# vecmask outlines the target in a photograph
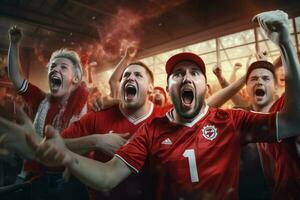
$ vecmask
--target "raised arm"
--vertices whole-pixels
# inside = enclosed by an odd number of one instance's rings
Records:
[[[120,80],[122,76],[123,72],[132,58],[134,57],[136,53],[136,49],[133,47],[129,47],[125,49],[125,54],[115,68],[109,80],[109,83],[111,92],[110,96],[114,98],[119,98],[119,88]]]
[[[244,107],[247,103],[245,101],[237,92],[244,86],[245,82],[245,76],[244,76],[230,85],[223,75],[222,72],[221,66],[217,64],[213,69],[213,72],[216,76],[222,88],[222,89],[210,96],[207,101],[208,105],[212,107],[218,107],[222,106],[225,102],[231,99],[236,106]]]
[[[240,63],[235,63],[233,67],[232,73],[231,73],[230,77],[229,82],[232,83],[235,81],[236,81],[236,76],[237,72],[242,66],[242,64]]]
[[[300,131],[300,97],[299,93],[300,89],[300,66],[298,58],[289,33],[288,15],[282,11],[278,10],[275,11],[265,12],[257,15],[254,19],[257,20],[260,26],[264,31],[268,38],[276,44],[280,48],[281,56],[285,70],[285,96],[286,94],[285,104],[282,110],[278,115],[278,138],[281,139],[294,136],[299,135]]]
[[[244,76],[230,84],[226,87],[212,94],[207,100],[207,104],[212,107],[216,107],[216,108],[221,106],[236,95],[235,100],[232,99],[237,106],[244,107],[248,106],[246,102],[244,101],[240,95],[237,95],[237,92],[241,89],[242,89],[245,83],[245,76]]]
[[[8,59],[8,76],[11,81],[12,81],[14,86],[16,90],[19,90],[21,87],[24,80],[20,73],[20,69],[19,52],[20,41],[22,37],[22,34],[20,29],[15,26],[14,26],[9,29],[9,38],[10,44],[9,42]]]
[[[131,170],[123,161],[116,157],[109,161],[110,162],[103,163],[83,157],[68,150],[58,132],[56,132],[53,128],[48,126],[45,133],[47,140],[45,140],[41,143],[38,143],[31,139],[31,136],[27,137],[27,141],[32,147],[35,150],[38,161],[48,166],[66,166],[69,171],[80,180],[91,188],[102,191],[107,191],[113,188],[117,185],[123,180],[131,174]]]

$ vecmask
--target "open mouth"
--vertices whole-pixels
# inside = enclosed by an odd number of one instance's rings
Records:
[[[261,97],[265,95],[265,91],[262,89],[256,89],[255,91],[255,95]]]
[[[181,97],[183,104],[187,106],[191,105],[194,99],[194,93],[192,89],[190,88],[184,88],[181,93]]]
[[[61,87],[62,83],[62,79],[61,77],[54,74],[50,76],[50,85],[52,90],[57,90]]]
[[[135,85],[129,84],[128,83],[125,87],[125,96],[127,100],[131,100],[135,97],[137,93],[137,89]]]

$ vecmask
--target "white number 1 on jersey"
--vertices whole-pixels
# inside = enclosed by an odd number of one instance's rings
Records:
[[[197,169],[196,161],[195,157],[195,153],[194,149],[188,149],[184,151],[183,156],[187,158],[188,158],[190,172],[191,178],[191,182],[199,182],[199,179]]]

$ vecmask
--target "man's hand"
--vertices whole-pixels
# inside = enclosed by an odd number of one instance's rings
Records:
[[[136,47],[132,45],[133,46],[128,46],[126,49],[126,54],[128,54],[128,55],[131,59],[134,58],[137,52],[137,48]]]
[[[67,148],[63,140],[57,130],[55,130],[53,126],[47,125],[45,131],[45,137],[41,142],[37,142],[37,141],[33,139],[31,135],[27,135],[26,137],[28,145],[34,150],[35,155],[35,159],[39,162],[47,166],[52,167],[67,166],[73,162],[73,158],[71,153]]]
[[[22,38],[22,34],[21,29],[20,29],[15,25],[16,26],[11,27],[8,32],[9,34],[9,39],[11,43],[18,43],[21,39]]]
[[[96,148],[108,155],[109,155],[113,156],[118,149],[125,144],[130,137],[130,133],[119,134],[117,133],[110,132],[106,134],[96,134],[93,136],[97,137]]]
[[[222,69],[220,64],[218,62],[213,68],[213,73],[218,77],[222,77]]]
[[[0,117],[0,136],[1,134],[0,144],[1,152],[4,154],[8,152],[14,152],[23,157],[27,159],[32,159],[34,158],[34,154],[31,148],[27,145],[26,140],[25,138],[26,134],[31,135],[33,140],[35,141],[39,141],[42,139],[36,133],[32,123],[30,119],[22,109],[18,107],[16,107],[16,114],[18,123],[12,122],[2,117]]]
[[[257,21],[265,33],[268,38],[276,44],[278,45],[285,42],[289,42],[290,40],[289,26],[288,17],[287,13],[284,12],[280,10],[278,10],[274,11],[264,12],[257,15],[253,18],[253,21]]]
[[[99,96],[97,97],[96,97],[94,101],[92,103],[92,108],[95,112],[107,109],[119,104],[119,99],[112,98],[111,96]]]
[[[241,70],[242,64],[238,62],[234,64],[233,69],[233,70],[238,71],[240,68]]]

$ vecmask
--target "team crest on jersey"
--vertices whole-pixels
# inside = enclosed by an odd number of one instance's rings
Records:
[[[211,140],[211,141],[215,139],[218,134],[217,132],[217,128],[214,127],[216,126],[210,125],[206,125],[208,126],[204,126],[203,130],[202,128],[203,135],[207,140]]]

